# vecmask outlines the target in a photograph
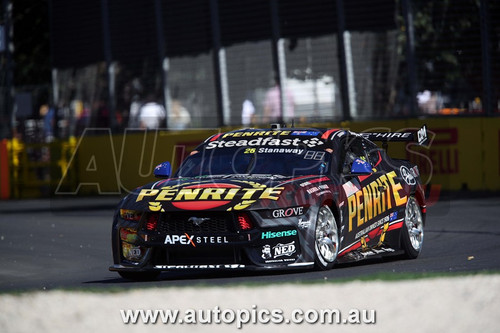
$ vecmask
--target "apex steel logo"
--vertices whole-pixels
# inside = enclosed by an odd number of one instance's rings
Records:
[[[226,236],[199,236],[189,235],[185,232],[184,235],[166,235],[165,239],[164,244],[171,245],[190,245],[194,247],[198,244],[204,245],[209,244],[213,245],[228,244],[229,242]]]
[[[276,231],[277,232],[273,231],[262,232],[261,237],[261,239],[271,239],[285,237],[296,236],[297,234],[297,230],[293,229],[294,230]]]
[[[187,245],[191,244],[193,247],[197,247],[193,241],[194,236],[191,236],[186,233],[183,235],[168,235],[166,236],[164,244],[174,245],[177,244]]]

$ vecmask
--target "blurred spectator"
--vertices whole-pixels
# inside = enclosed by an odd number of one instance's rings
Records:
[[[170,129],[181,130],[186,129],[190,125],[191,121],[191,117],[189,111],[184,107],[182,105],[179,100],[173,100],[171,104],[171,108],[170,112],[168,116],[168,126]]]
[[[132,81],[131,85],[132,95],[128,117],[128,128],[139,128],[140,126],[139,115],[139,111],[141,107],[142,103],[141,98],[142,89],[142,85],[139,79],[135,77]]]
[[[294,115],[294,99],[292,93],[287,89],[285,89],[284,94],[283,106],[284,108],[284,114],[282,114],[281,109],[280,87],[277,80],[275,80],[275,86],[268,90],[264,104],[264,115],[263,119],[264,123],[274,122],[281,121],[287,121],[293,119]]]
[[[89,107],[79,100],[76,104],[75,102],[74,116],[76,125],[75,124],[75,129],[74,134],[71,130],[69,134],[71,136],[75,135],[77,136],[83,133],[83,132],[90,124],[90,115],[91,113]]]
[[[417,95],[418,106],[422,113],[429,114],[436,114],[438,113],[437,102],[437,98],[436,94],[432,93],[428,90],[424,90],[426,91],[420,92]]]
[[[128,127],[131,128],[139,128],[140,126],[139,115],[139,111],[141,107],[141,103],[138,95],[134,96],[130,105],[129,115],[128,122]]]
[[[254,123],[255,121],[255,108],[250,98],[250,96],[247,96],[242,105],[242,125],[246,127],[247,127]]]
[[[40,108],[39,112],[41,117],[43,118],[43,133],[44,141],[49,143],[53,141],[54,137],[54,133],[55,113],[55,109],[46,104],[43,104]]]
[[[96,120],[96,127],[101,128],[109,128],[110,126],[110,112],[104,100],[100,99],[102,100],[98,100],[95,104]]]
[[[155,129],[160,128],[165,118],[165,108],[155,100],[154,94],[150,94],[147,98],[145,104],[141,106],[138,112],[138,116],[140,127],[146,129]]]

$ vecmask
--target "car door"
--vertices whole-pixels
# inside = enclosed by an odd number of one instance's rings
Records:
[[[386,172],[382,166],[383,155],[377,146],[361,137],[355,137],[346,140],[345,150],[341,157],[342,189],[345,198],[344,219],[344,229],[342,233],[345,245],[352,249],[344,248],[348,251],[356,249],[366,250],[382,246],[388,226],[383,219],[392,205],[388,193],[388,185]],[[362,163],[369,166],[364,174],[355,174],[351,172],[355,163]]]

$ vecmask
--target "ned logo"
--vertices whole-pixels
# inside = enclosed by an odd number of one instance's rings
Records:
[[[284,256],[288,256],[288,257],[292,255],[296,252],[295,241],[293,241],[285,244],[279,243],[273,247],[274,253],[274,258],[278,258]]]

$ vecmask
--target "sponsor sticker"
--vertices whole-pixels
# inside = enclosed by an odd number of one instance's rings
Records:
[[[393,212],[389,215],[389,221],[391,221],[391,222],[397,219],[398,213],[397,211]]]
[[[122,251],[123,257],[129,260],[136,260],[141,258],[142,254],[142,252],[141,247],[126,243],[122,243]]]
[[[275,201],[279,199],[284,187],[267,187],[259,183],[252,183],[250,188],[230,183],[225,184],[219,183],[198,183],[188,183],[175,186],[164,186],[158,189],[142,189],[137,196],[136,202],[144,200],[149,200],[148,205],[150,211],[156,212],[165,211],[162,203],[171,203],[175,208],[185,210],[208,210],[229,204],[228,211],[245,209],[257,201],[266,199]],[[243,182],[248,184],[250,182]]]
[[[319,132],[317,131],[294,131],[290,134],[292,135],[307,136],[315,136],[319,134]]]
[[[166,235],[165,239],[164,244],[171,245],[190,245],[194,247],[197,245],[213,245],[228,244],[229,242],[227,236],[199,236],[189,235],[186,233],[183,235]]]
[[[225,133],[222,137],[222,138],[233,137],[237,138],[240,137],[250,137],[273,136],[277,136],[284,135],[282,136],[290,135],[291,131],[287,130],[272,130],[268,131],[264,130],[258,130],[254,131],[247,131],[231,132]]]
[[[261,154],[264,153],[276,153],[295,154],[300,155],[305,151],[304,149],[294,148],[260,148],[256,151]]]
[[[322,184],[315,187],[312,187],[306,190],[308,194],[312,194],[315,193],[318,195],[331,192],[329,189],[329,186],[326,184]],[[322,193],[317,193],[317,192],[321,192]]]
[[[262,247],[262,253],[261,257],[266,260],[272,258],[271,247],[269,244],[267,244]]]
[[[206,150],[209,150],[217,148],[247,147],[269,146],[270,147],[274,146],[275,148],[284,147],[304,145],[310,148],[312,148],[323,145],[325,143],[323,141],[317,138],[304,139],[300,138],[286,138],[284,139],[272,137],[257,137],[259,138],[251,139],[229,140],[230,141],[222,140],[218,140],[209,142],[205,147]]]
[[[270,231],[262,232],[261,237],[261,239],[271,239],[278,238],[296,236],[297,234],[297,230],[295,229],[291,229],[293,230],[277,231]]]
[[[354,228],[360,230],[365,223],[377,218],[388,211],[400,206],[406,204],[408,197],[404,191],[402,184],[396,181],[397,175],[395,171],[391,171],[386,174],[381,176],[357,191],[348,196],[347,201],[348,222],[349,232],[353,231]],[[344,188],[346,192],[350,189],[344,184]]]
[[[304,155],[304,159],[309,160],[321,160],[324,158],[325,154],[325,152],[323,151],[318,151],[310,150]]]
[[[293,241],[285,244],[279,243],[273,247],[273,250],[274,258],[278,258],[284,256],[291,257],[289,256],[293,255],[296,251],[295,241]]]
[[[424,145],[427,140],[428,139],[426,126],[424,125],[422,128],[417,131],[417,137],[419,145]]]
[[[416,184],[416,180],[414,174],[413,176],[413,172],[409,171],[411,170],[405,166],[401,166],[400,169],[401,175],[404,181],[409,185],[414,185]]]
[[[245,268],[245,265],[241,264],[213,264],[209,265],[156,265],[155,268],[160,269],[238,269]]]
[[[298,222],[298,227],[301,229],[305,229],[309,228],[310,224],[311,226],[311,221],[307,220],[308,221],[303,221],[301,217]]]
[[[279,243],[273,246],[267,244],[263,246],[261,250],[262,254],[261,256],[265,263],[277,263],[295,261],[295,258],[290,258],[295,255],[297,251],[295,241],[287,243]]]
[[[303,215],[304,213],[304,209],[303,205],[298,207],[292,207],[280,209],[278,209],[271,211],[271,213],[272,217],[277,218],[290,217]]]

